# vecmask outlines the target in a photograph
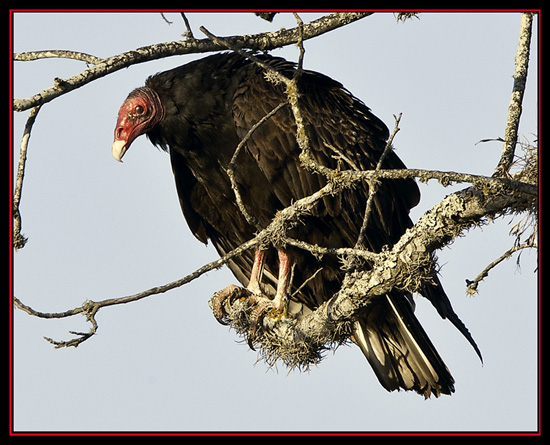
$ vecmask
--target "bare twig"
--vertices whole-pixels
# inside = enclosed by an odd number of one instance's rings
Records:
[[[28,145],[32,129],[41,106],[37,106],[31,110],[25,126],[20,146],[20,151],[18,167],[15,184],[15,188],[13,196],[13,209],[13,245],[16,250],[23,248],[28,239],[21,234],[21,229],[22,225],[20,209],[19,209],[21,200],[23,183],[27,156]]]
[[[255,227],[259,231],[263,229],[256,217],[255,217],[249,213],[244,204],[235,178],[235,169],[237,157],[244,146],[256,130],[258,128],[271,117],[277,113],[282,108],[288,104],[288,100],[281,103],[251,127],[248,132],[238,145],[234,153],[226,171],[230,179],[232,189],[235,195],[237,204],[241,212],[249,224]]]
[[[341,177],[368,180],[372,178],[379,179],[398,179],[417,178],[422,182],[426,182],[430,180],[437,180],[441,185],[446,187],[455,183],[469,183],[480,189],[484,189],[488,187],[504,187],[511,191],[520,193],[535,197],[538,196],[538,185],[532,184],[508,178],[501,178],[458,172],[421,169],[390,169],[388,170],[355,171],[349,170],[340,172]]]
[[[511,257],[512,254],[518,251],[528,248],[537,248],[537,246],[533,244],[527,243],[528,244],[515,245],[509,249],[503,254],[498,258],[493,261],[480,272],[473,280],[466,279],[467,288],[466,291],[469,295],[473,295],[477,293],[478,286],[481,281],[487,277],[490,271],[503,261]]]
[[[195,40],[190,24],[184,12],[181,12],[180,14],[184,22],[186,28],[186,32],[182,35],[188,39],[193,40]]]
[[[13,61],[31,61],[46,58],[58,58],[71,59],[83,61],[89,64],[97,64],[103,61],[102,59],[86,53],[66,50],[44,50],[40,51],[35,51],[19,53],[13,53]]]
[[[379,254],[374,252],[369,251],[362,248],[337,248],[314,245],[301,240],[285,237],[284,240],[285,244],[291,245],[311,253],[316,257],[320,258],[326,255],[343,256],[350,256],[362,258],[369,261],[374,261]]]
[[[363,248],[366,235],[367,228],[371,214],[372,202],[380,184],[376,178],[375,179],[367,180],[369,187],[369,192],[365,209],[365,213],[359,235],[355,245],[356,248]],[[374,171],[379,171],[387,155],[392,149],[392,144],[396,134],[399,130],[399,124],[402,116],[401,112],[398,117],[394,117],[395,122],[394,129],[389,137],[383,152],[379,159]]]
[[[165,22],[166,23],[169,25],[171,25],[173,22],[167,19],[167,18],[163,12],[160,12],[160,14],[162,18]]]
[[[97,327],[94,316],[101,308],[134,302],[153,295],[160,294],[181,286],[190,282],[210,271],[219,268],[228,262],[232,258],[241,254],[245,251],[259,244],[258,238],[254,238],[235,249],[222,257],[203,266],[193,272],[182,278],[164,285],[158,286],[136,294],[124,297],[107,299],[95,302],[90,300],[83,304],[83,305],[67,311],[56,313],[50,313],[38,311],[22,303],[18,298],[14,296],[14,305],[18,308],[33,316],[50,319],[57,318],[64,318],[83,313],[87,315],[87,321],[92,322],[92,328],[89,333],[84,334],[76,333],[81,337],[70,341],[55,341],[51,339],[46,339],[58,347],[77,346],[95,334]]]
[[[305,48],[303,44],[304,38],[303,25],[304,27],[303,21],[297,13],[293,13],[298,25],[298,38],[297,45],[299,49],[299,57],[297,66],[297,70],[295,76],[300,76],[303,68],[303,60],[305,53]]]

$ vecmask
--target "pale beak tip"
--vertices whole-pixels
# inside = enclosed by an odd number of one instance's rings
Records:
[[[122,158],[124,155],[127,149],[126,142],[122,140],[115,140],[115,141],[112,146],[112,154],[115,160],[122,163]]]

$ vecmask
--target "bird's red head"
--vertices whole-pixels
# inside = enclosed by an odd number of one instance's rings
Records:
[[[122,105],[119,111],[116,127],[114,133],[114,141],[112,147],[112,153],[115,159],[120,162],[125,153],[129,148],[134,139],[143,134],[149,131],[163,119],[165,115],[165,110],[157,93],[149,87],[143,87],[132,91]]]

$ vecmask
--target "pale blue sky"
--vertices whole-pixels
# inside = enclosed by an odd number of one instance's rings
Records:
[[[235,280],[226,269],[214,271],[181,288],[128,305],[102,309],[97,316],[98,334],[77,348],[56,350],[42,338],[71,339],[68,331],[89,329],[82,316],[59,320],[39,320],[16,309],[14,316],[14,426],[17,431],[452,431],[525,431],[537,428],[537,297],[536,252],[523,252],[519,267],[515,257],[497,267],[479,287],[479,296],[466,297],[464,284],[512,245],[510,216],[470,232],[439,253],[442,281],[457,312],[476,339],[485,359],[482,366],[471,348],[451,324],[440,319],[425,299],[417,299],[417,314],[455,378],[456,394],[426,401],[414,393],[386,393],[357,347],[341,347],[308,373],[268,370],[235,334],[217,323],[206,303],[212,294]],[[130,90],[142,84],[148,75],[180,65],[204,55],[187,55],[133,66],[83,87],[42,107],[32,134],[22,201],[23,233],[30,238],[26,247],[14,255],[14,294],[35,309],[48,312],[67,310],[84,302],[128,295],[180,278],[217,257],[213,248],[204,246],[192,237],[180,212],[168,158],[142,137],[134,142],[122,165],[113,160],[110,151],[118,109]],[[392,128],[394,114],[403,113],[401,129],[393,144],[408,167],[459,171],[490,175],[499,160],[501,143],[475,144],[481,139],[503,136],[512,83],[520,20],[519,13],[426,13],[405,23],[396,23],[394,15],[380,13],[306,43],[305,66],[338,79]],[[149,44],[179,39],[185,30],[178,13],[165,14],[174,24],[168,26],[158,13],[15,13],[13,50],[70,49],[104,57]],[[68,77],[86,68],[83,62],[61,60],[44,60],[14,64],[14,96],[22,99],[51,85],[54,77]],[[236,35],[295,26],[291,14],[280,15],[270,24],[250,14],[224,13],[187,14],[197,38],[201,24],[217,35]],[[535,37],[520,134],[533,141],[537,132],[537,41]],[[412,214],[414,220],[449,193],[465,186],[444,188],[433,182],[420,186],[424,197]],[[14,116],[15,158],[28,111]],[[298,49],[290,47],[272,53],[296,60]],[[305,21],[320,14],[302,14]]]

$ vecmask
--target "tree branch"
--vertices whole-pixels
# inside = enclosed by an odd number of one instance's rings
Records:
[[[480,189],[495,186],[502,186],[510,189],[510,191],[521,193],[534,197],[538,196],[538,184],[520,181],[510,178],[501,178],[458,172],[421,169],[394,169],[390,170],[355,171],[349,170],[340,172],[341,175],[347,178],[361,179],[366,180],[371,179],[398,179],[417,178],[422,182],[426,182],[430,180],[436,180],[443,186],[448,186],[454,183],[469,183]]]
[[[360,248],[364,247],[364,244],[366,236],[367,227],[370,219],[372,204],[380,183],[379,183],[376,178],[368,180],[369,190],[363,221],[355,247]],[[380,171],[383,162],[387,155],[392,149],[392,143],[398,131],[400,130],[399,125],[402,116],[401,112],[397,118],[394,114],[395,125],[394,129],[389,137],[383,152],[378,161],[374,171]]]
[[[526,244],[516,245],[507,250],[507,251],[498,258],[490,263],[488,266],[486,266],[482,272],[478,274],[474,280],[466,280],[467,288],[467,292],[469,295],[473,295],[477,293],[477,289],[480,282],[487,277],[490,271],[503,261],[511,257],[512,254],[518,251],[528,248],[536,248],[537,246],[533,244],[528,243]]]
[[[386,294],[395,288],[416,293],[425,281],[431,279],[432,271],[431,252],[443,247],[465,231],[485,218],[509,211],[515,211],[529,205],[534,198],[524,194],[494,193],[488,195],[477,189],[471,187],[450,195],[423,215],[414,226],[406,232],[391,250],[377,254],[371,258],[372,264],[370,269],[348,273],[339,292],[313,312],[299,320],[281,315],[264,317],[262,326],[256,331],[253,339],[248,338],[260,352],[260,356],[271,366],[280,359],[289,368],[307,368],[321,359],[323,351],[339,345],[348,338],[355,315],[369,305],[372,300]],[[233,289],[234,294],[222,308],[224,320],[240,335],[246,338],[250,324],[250,309],[241,297],[241,293]]]
[[[514,160],[515,149],[518,141],[518,131],[520,119],[522,111],[522,104],[527,78],[533,17],[534,13],[523,13],[521,17],[520,35],[519,40],[515,63],[514,83],[508,111],[507,123],[505,129],[504,142],[500,160],[493,176],[504,177],[508,175],[508,172]]]
[[[61,95],[73,90],[101,77],[132,65],[177,55],[224,50],[226,47],[207,38],[200,40],[190,39],[183,41],[174,41],[146,46],[98,61],[95,65],[76,75],[62,81],[26,99],[13,99],[13,111],[23,111],[38,105],[46,103]],[[300,38],[307,40],[371,15],[373,12],[356,12],[352,13],[333,13],[303,25],[303,30],[300,26],[290,29],[284,29],[274,32],[250,35],[226,37],[225,40],[235,47],[264,51],[296,43]],[[25,56],[18,54],[18,60],[22,60]]]
[[[158,286],[136,294],[124,297],[114,298],[97,301],[88,300],[83,305],[67,311],[56,313],[50,313],[38,311],[22,303],[17,297],[13,297],[15,306],[20,309],[33,316],[50,319],[57,318],[64,318],[83,313],[87,315],[87,321],[92,322],[92,328],[88,334],[76,334],[81,335],[80,339],[68,341],[57,341],[47,338],[46,339],[58,347],[77,346],[95,334],[97,327],[94,316],[101,308],[134,302],[153,295],[164,293],[168,291],[182,286],[194,280],[204,274],[212,270],[220,268],[232,258],[241,254],[245,251],[259,244],[259,240],[255,237],[222,257],[203,266],[182,278],[164,285]]]
[[[13,61],[31,61],[46,58],[61,58],[78,60],[83,61],[89,64],[97,64],[103,61],[102,59],[92,55],[80,52],[65,50],[45,50],[41,51],[33,51],[13,54]]]
[[[25,126],[20,146],[20,152],[13,199],[13,205],[12,209],[13,213],[13,245],[16,250],[23,248],[28,239],[21,234],[22,221],[21,220],[20,206],[25,169],[27,157],[28,144],[30,139],[32,129],[41,106],[36,106],[31,110]]]
[[[281,103],[256,123],[250,129],[243,139],[239,143],[233,155],[226,172],[228,175],[231,183],[231,187],[235,195],[236,202],[241,212],[249,224],[253,226],[258,230],[263,230],[257,219],[249,213],[244,204],[235,178],[235,169],[237,157],[244,146],[256,130],[265,122],[282,108],[288,104],[288,101]]]

